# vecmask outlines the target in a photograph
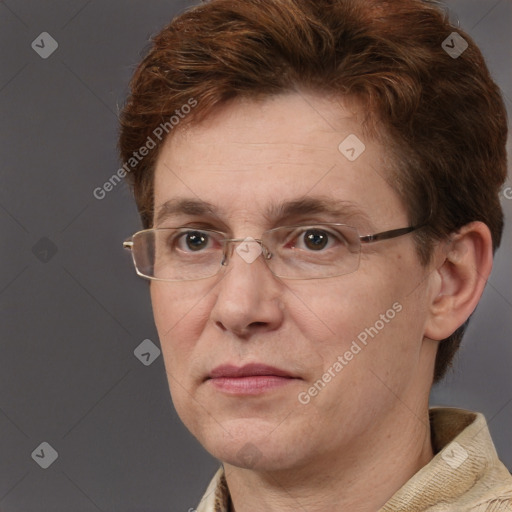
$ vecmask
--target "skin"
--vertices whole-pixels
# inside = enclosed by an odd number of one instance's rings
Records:
[[[482,223],[473,223],[446,243],[437,245],[431,265],[421,266],[411,235],[363,246],[357,272],[321,280],[283,280],[272,275],[261,256],[249,264],[233,252],[228,265],[212,278],[185,282],[151,282],[151,298],[174,406],[184,424],[212,455],[223,462],[235,512],[253,512],[255,502],[261,511],[374,511],[385,504],[397,489],[433,457],[428,416],[428,402],[437,345],[467,318],[476,305],[492,263],[489,231]],[[403,203],[384,178],[392,159],[383,146],[363,133],[356,105],[307,93],[289,93],[259,101],[237,100],[222,107],[200,124],[181,127],[163,145],[155,171],[155,212],[167,200],[183,196],[207,201],[220,208],[215,216],[177,216],[158,223],[153,227],[196,225],[201,222],[228,233],[227,238],[260,237],[262,232],[276,226],[276,220],[262,215],[268,204],[317,194],[350,201],[368,216],[336,219],[316,214],[299,216],[284,223],[345,222],[358,228],[362,235],[410,225]],[[210,370],[221,364],[241,365],[255,361],[285,369],[297,377],[281,387],[253,397],[228,396],[205,380]],[[398,302],[403,309],[305,405],[298,400],[351,346],[352,341]],[[337,148],[349,134],[356,134],[367,148],[355,161],[348,161]]]

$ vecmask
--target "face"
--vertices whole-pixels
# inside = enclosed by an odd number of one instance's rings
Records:
[[[182,421],[212,455],[228,464],[274,470],[311,465],[335,453],[348,453],[396,431],[397,420],[416,422],[413,412],[427,404],[436,347],[423,341],[429,290],[428,270],[420,264],[410,234],[394,239],[362,246],[358,270],[351,273],[323,279],[289,280],[272,275],[262,256],[249,263],[235,251],[217,276],[195,281],[171,282],[151,281],[151,294],[154,316],[162,347],[173,402]],[[176,131],[161,150],[155,172],[155,227],[189,226],[215,229],[226,233],[226,238],[260,238],[264,231],[278,226],[338,222],[356,227],[361,235],[409,226],[405,208],[394,190],[385,182],[386,168],[392,161],[380,144],[364,135],[355,106],[313,95],[291,93],[259,101],[238,100],[226,106],[200,124]],[[302,210],[284,218],[272,217],[269,207],[305,198],[336,201],[351,205],[349,211],[336,213]],[[184,212],[158,216],[166,202],[180,198],[209,202],[215,213]],[[267,365],[277,369],[265,378],[249,367],[245,378],[227,375],[219,366],[240,368],[250,364]]]

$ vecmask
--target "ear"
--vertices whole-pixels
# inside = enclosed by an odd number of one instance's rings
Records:
[[[478,304],[492,269],[493,258],[492,249],[492,239],[490,231],[486,224],[478,221],[465,225],[457,232],[453,234],[448,244],[448,252],[444,249],[444,260],[431,276],[433,284],[432,296],[429,302],[429,314],[426,324],[425,337],[435,340],[442,340],[448,337],[467,320]]]

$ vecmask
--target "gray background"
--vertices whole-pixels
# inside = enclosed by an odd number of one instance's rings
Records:
[[[129,254],[122,249],[121,241],[141,227],[129,190],[123,183],[101,200],[94,199],[92,189],[102,185],[119,167],[116,151],[117,113],[126,96],[129,78],[151,36],[191,2],[152,0],[111,1],[89,0],[9,0],[0,2],[0,234],[0,329],[0,511],[24,511],[185,511],[196,505],[217,465],[182,426],[172,406],[161,355],[147,367],[134,356],[134,350],[145,338],[159,344],[151,313],[147,283],[135,276]],[[510,265],[512,200],[502,196],[508,225],[490,282],[472,321],[454,371],[433,391],[432,404],[459,406],[484,412],[498,450],[505,464],[512,469],[512,385],[511,378],[512,278]],[[512,107],[511,47],[512,0],[459,0],[448,3],[454,19],[475,38],[505,96],[508,110]],[[43,60],[30,45],[45,30],[59,43],[57,51]],[[58,459],[47,469],[42,469],[30,455],[44,441],[58,451]]]

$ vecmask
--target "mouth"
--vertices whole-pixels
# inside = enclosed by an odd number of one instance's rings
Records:
[[[241,367],[237,367],[232,365],[221,365],[212,370],[205,380],[218,390],[233,395],[255,395],[282,387],[301,379],[284,370],[263,364],[253,363]]]

